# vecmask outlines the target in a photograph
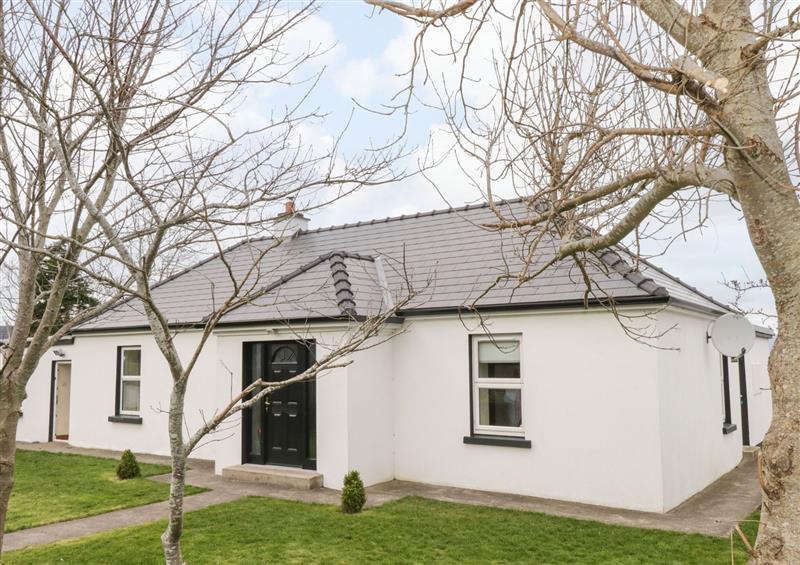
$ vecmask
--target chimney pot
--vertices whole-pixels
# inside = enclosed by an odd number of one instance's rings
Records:
[[[302,214],[297,212],[294,199],[288,199],[285,203],[284,212],[274,218],[273,235],[279,238],[290,237],[301,230],[307,230],[309,223],[309,219]]]

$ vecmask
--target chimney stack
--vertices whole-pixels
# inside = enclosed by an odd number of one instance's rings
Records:
[[[284,212],[276,217],[273,232],[274,237],[281,238],[288,238],[293,236],[299,231],[307,229],[309,225],[310,220],[302,214],[296,211],[294,199],[290,198],[285,203]]]

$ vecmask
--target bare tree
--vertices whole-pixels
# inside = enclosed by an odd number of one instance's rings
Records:
[[[764,278],[755,280],[748,278],[745,273],[745,278],[739,279],[725,279],[721,282],[733,295],[732,299],[729,304],[729,307],[743,315],[754,317],[768,324],[772,323],[776,317],[774,313],[761,306],[756,306],[748,304],[748,300],[759,293],[770,292],[769,282]]]
[[[174,339],[184,331],[169,323],[167,314],[150,281],[140,280],[127,289],[142,305],[157,344],[166,361],[172,380],[172,388],[169,401],[168,426],[172,467],[171,471],[168,526],[161,537],[166,564],[184,564],[180,542],[183,531],[183,505],[187,459],[206,437],[221,428],[231,417],[269,397],[274,392],[289,386],[315,379],[333,369],[348,366],[356,352],[379,345],[395,335],[394,331],[382,332],[386,322],[420,293],[409,284],[400,290],[381,308],[365,317],[346,312],[342,317],[333,318],[345,323],[347,328],[329,342],[317,344],[317,359],[302,373],[282,381],[269,381],[262,375],[242,390],[234,394],[212,414],[204,416],[203,424],[194,430],[187,428],[185,399],[191,376],[206,344],[225,315],[244,305],[257,304],[275,308],[301,308],[310,295],[284,297],[276,296],[283,285],[290,282],[295,272],[303,272],[320,264],[327,268],[329,259],[336,260],[342,258],[337,252],[312,260],[286,275],[288,256],[279,255],[280,240],[269,240],[255,253],[256,257],[243,270],[232,267],[228,260],[228,252],[224,251],[214,260],[226,267],[229,278],[223,290],[215,286],[210,295],[198,296],[209,301],[208,313],[204,318],[200,330],[189,333],[193,339],[191,347],[182,351]],[[287,323],[285,327],[291,330],[302,343],[315,334],[305,323],[294,326]],[[330,272],[310,294],[324,294]],[[373,259],[359,256],[358,261]],[[119,240],[109,232],[109,237]]]
[[[58,124],[59,134],[63,136],[63,149],[71,160],[83,159],[85,152],[100,151],[93,129],[97,116],[85,115],[80,100],[68,101],[69,94],[75,83],[58,75],[56,46],[41,34],[30,34],[32,24],[15,14],[15,7],[3,5],[0,17],[0,265],[4,322],[12,322],[13,328],[7,340],[0,345],[0,549],[5,528],[5,518],[14,478],[16,432],[28,381],[45,352],[77,325],[117,303],[124,294],[107,288],[100,303],[64,321],[60,315],[65,294],[80,271],[94,270],[101,262],[105,247],[96,238],[96,220],[70,196],[63,172],[58,169],[55,152],[48,144],[44,132],[35,125],[35,120],[51,121],[53,117],[45,100],[52,95],[63,103],[64,115]],[[98,209],[105,209],[113,187],[104,180],[105,164],[85,165],[80,181]],[[58,266],[52,274],[52,287],[43,290],[39,284],[49,261]],[[18,73],[25,74],[24,92],[19,90]],[[25,98],[43,102],[26,105]],[[38,305],[43,305],[40,316],[35,315]],[[93,247],[94,252],[86,252],[86,245]]]
[[[740,0],[649,0],[552,3],[542,0],[495,2],[489,0],[431,1],[409,4],[386,0],[365,0],[369,4],[418,22],[409,81],[396,100],[395,111],[406,112],[417,97],[442,109],[460,151],[480,162],[483,196],[492,204],[500,187],[515,191],[531,203],[527,216],[511,218],[497,210],[497,220],[486,228],[531,234],[543,229],[557,231],[563,240],[555,260],[594,261],[596,251],[626,243],[634,256],[658,239],[665,249],[675,237],[704,225],[710,211],[726,201],[740,211],[776,302],[778,336],[769,360],[774,419],[761,449],[760,479],[763,491],[762,520],[752,563],[800,563],[800,291],[800,206],[797,193],[800,135],[797,40],[800,34],[800,8],[782,0],[751,2]],[[506,276],[522,285],[541,269],[528,261],[523,270]]]
[[[320,75],[313,60],[328,47],[304,40],[297,48],[297,29],[316,11],[313,3],[290,5],[273,0],[221,3],[123,1],[44,4],[23,0],[4,3],[2,15],[0,146],[5,186],[5,256],[15,256],[20,268],[17,326],[10,342],[8,368],[3,371],[2,423],[2,483],[0,515],[4,516],[11,487],[16,423],[27,380],[44,351],[70,329],[112,305],[141,308],[172,377],[168,430],[172,460],[169,524],[162,537],[165,559],[170,564],[182,563],[183,498],[186,460],[202,439],[229,418],[277,389],[317,377],[322,372],[349,363],[351,353],[386,339],[378,333],[386,320],[417,293],[408,285],[391,303],[362,319],[345,312],[348,330],[304,373],[281,383],[258,382],[236,394],[197,430],[185,431],[185,395],[198,358],[221,319],[233,309],[266,298],[286,280],[287,255],[278,255],[285,241],[275,209],[289,199],[303,201],[305,210],[325,205],[360,188],[401,179],[391,166],[402,153],[398,148],[365,151],[348,158],[339,148],[341,136],[325,145],[304,140],[301,126],[322,116],[307,100]],[[36,276],[31,266],[36,256],[48,256],[62,265],[45,317],[54,318],[67,278],[80,270],[106,293],[108,299],[51,336],[35,334],[22,355],[35,297],[25,281]],[[212,255],[224,274],[223,281],[212,282],[198,300],[208,300],[208,310],[188,328],[176,323],[157,292],[157,280],[184,265]],[[261,120],[236,121],[243,96],[267,89],[284,105],[264,112]],[[263,245],[249,247],[248,261],[232,264],[227,248],[229,242],[262,237]],[[175,337],[190,328],[195,338],[189,352],[179,350]],[[66,245],[66,254],[49,254],[47,244],[56,241]],[[23,180],[28,201],[18,213]],[[39,329],[51,326],[43,317]]]

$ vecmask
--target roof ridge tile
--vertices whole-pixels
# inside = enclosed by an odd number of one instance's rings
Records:
[[[656,283],[654,279],[646,276],[625,261],[619,253],[611,249],[608,249],[599,254],[599,258],[609,267],[640,289],[652,296],[670,297],[669,293],[666,288]]]
[[[491,207],[487,201],[481,203],[469,204],[459,207],[452,207],[437,209],[411,214],[402,214],[398,216],[389,216],[382,219],[374,219],[370,221],[365,221],[353,223],[346,223],[310,229],[299,230],[296,235],[303,235],[307,234],[338,230],[381,222],[400,221],[438,215],[448,214],[456,212],[469,211]],[[527,200],[522,197],[511,199],[498,200],[494,202],[494,206],[516,204]]]
[[[355,299],[345,261],[345,252],[334,252],[330,254],[329,261],[338,306],[342,314],[348,316],[356,316],[356,306]]]

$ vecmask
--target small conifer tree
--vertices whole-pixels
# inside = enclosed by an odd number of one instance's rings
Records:
[[[122,455],[119,463],[116,469],[116,473],[119,479],[124,480],[141,476],[141,471],[138,463],[133,453],[129,450],[125,450]]]
[[[366,502],[366,495],[364,485],[357,470],[353,470],[345,475],[343,489],[341,495],[341,509],[343,513],[353,514],[361,511]]]

